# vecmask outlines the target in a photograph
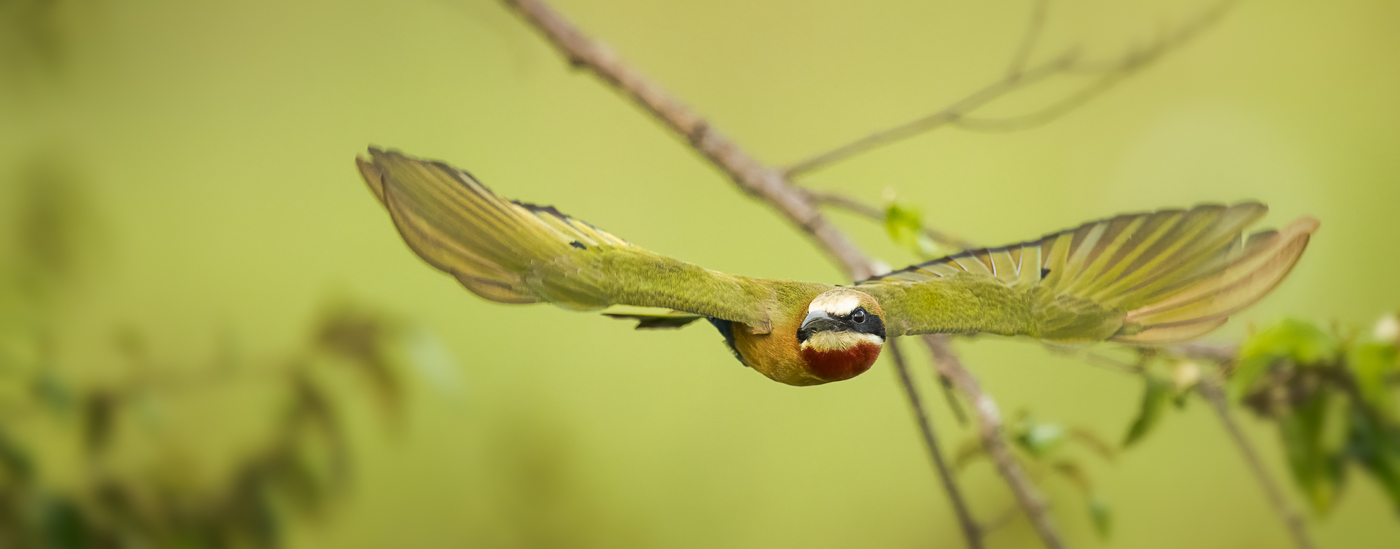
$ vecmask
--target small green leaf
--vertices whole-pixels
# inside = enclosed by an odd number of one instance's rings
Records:
[[[1400,513],[1400,432],[1393,426],[1380,425],[1360,407],[1352,406],[1350,416],[1348,451],[1382,486],[1396,510]]]
[[[9,478],[15,478],[25,481],[32,479],[34,471],[33,462],[28,452],[4,431],[0,429],[0,466],[7,470]]]
[[[1332,336],[1310,323],[1294,319],[1285,319],[1248,339],[1241,347],[1236,369],[1230,385],[1232,399],[1237,400],[1249,392],[1257,380],[1263,376],[1278,361],[1287,359],[1302,367],[1324,362],[1335,358],[1339,351],[1339,342]]]
[[[885,224],[888,233],[892,241],[899,246],[908,250],[917,255],[931,257],[938,254],[937,245],[928,238],[923,229],[920,212],[916,208],[902,206],[892,201],[886,209]]]
[[[1343,472],[1341,455],[1326,446],[1329,404],[1333,394],[1327,390],[1317,390],[1310,399],[1294,407],[1292,412],[1278,421],[1285,451],[1295,482],[1304,493],[1315,512],[1323,516],[1332,508],[1339,490]]]
[[[1370,343],[1353,346],[1347,354],[1347,367],[1351,372],[1361,397],[1368,406],[1383,418],[1394,418],[1394,408],[1392,394],[1386,379],[1399,369],[1396,348],[1389,345]]]
[[[1027,415],[1018,422],[1014,438],[1015,443],[1034,458],[1043,458],[1059,446],[1066,439],[1066,429],[1061,425],[1053,423],[1038,423]]]
[[[81,549],[90,546],[88,532],[88,525],[78,508],[70,501],[55,498],[46,500],[43,504],[41,510],[42,531],[45,542],[44,546],[59,549]]]
[[[1101,539],[1106,539],[1110,536],[1112,528],[1112,514],[1109,505],[1102,499],[1096,495],[1089,497],[1088,506],[1088,510],[1096,532]]]
[[[1149,375],[1143,375],[1144,390],[1138,415],[1125,435],[1122,445],[1126,449],[1141,440],[1157,423],[1170,394],[1170,384]]]

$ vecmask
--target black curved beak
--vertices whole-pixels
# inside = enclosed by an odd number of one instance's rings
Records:
[[[813,311],[808,314],[803,321],[799,329],[797,334],[799,342],[804,342],[808,340],[813,333],[824,331],[846,331],[848,328],[845,323],[839,320],[832,318],[823,311]]]

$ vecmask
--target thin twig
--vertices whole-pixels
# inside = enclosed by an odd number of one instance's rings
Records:
[[[885,212],[876,207],[835,191],[821,191],[806,189],[801,189],[817,206],[828,206],[844,210],[882,223],[886,216]],[[943,247],[961,250],[979,248],[977,244],[965,239],[925,226],[921,228],[927,237],[935,243]]]
[[[1036,0],[1033,8],[1030,21],[1021,43],[1009,66],[1007,76],[1013,76],[1022,72],[1026,64],[1033,54],[1048,16],[1048,0]]]
[[[1275,511],[1286,525],[1295,545],[1301,549],[1312,549],[1316,547],[1310,538],[1304,522],[1301,517],[1288,503],[1279,487],[1268,473],[1258,455],[1243,433],[1231,414],[1225,394],[1214,375],[1208,374],[1202,376],[1197,385],[1198,391],[1210,403],[1269,500]]]
[[[1093,366],[1114,372],[1135,375],[1141,375],[1144,371],[1144,365],[1141,363],[1135,364],[1126,362],[1092,351],[1086,351],[1083,355],[1085,362]]]
[[[960,427],[966,427],[968,422],[966,413],[956,397],[956,390],[950,378],[938,372],[935,364],[934,373],[939,383],[940,389],[943,394],[947,405],[953,413],[955,419]]]
[[[978,421],[980,441],[999,473],[1011,488],[1014,496],[1046,546],[1052,549],[1061,549],[1065,546],[1047,512],[1048,506],[1013,455],[1002,434],[1003,427],[999,410],[994,401],[981,390],[979,382],[964,367],[948,346],[949,338],[946,334],[932,334],[922,336],[940,373],[947,376],[970,400]]]
[[[1226,343],[1188,342],[1170,346],[1165,349],[1170,353],[1189,358],[1201,359],[1223,364],[1234,361],[1238,354],[1239,348],[1237,344]]]
[[[784,172],[789,177],[795,177],[830,165],[853,156],[927,132],[956,121],[972,111],[994,100],[1020,88],[1033,84],[1055,75],[1065,72],[1074,60],[1074,55],[1064,55],[1020,73],[1016,78],[1004,78],[992,83],[937,112],[906,123],[876,132],[846,144],[789,165]]]
[[[1109,61],[1090,62],[1082,61],[1073,49],[1051,60],[1025,68],[1043,25],[1043,15],[1035,15],[1008,73],[1000,79],[932,114],[882,130],[792,164],[786,168],[785,174],[790,178],[822,168],[856,155],[948,125],[980,130],[1003,131],[1024,129],[1049,122],[1086,102],[1114,85],[1128,75],[1149,65],[1167,53],[1182,46],[1216,23],[1237,0],[1223,0],[1145,48],[1134,48]],[[1006,119],[968,119],[972,112],[1015,91],[1060,75],[1098,75],[1098,79],[1066,99],[1035,112]]]
[[[937,438],[912,379],[906,362],[898,346],[898,338],[893,338],[887,346],[922,434],[926,447],[934,462],[936,470],[946,490],[969,548],[976,549],[983,547],[983,534],[982,530],[970,513],[939,447]]]

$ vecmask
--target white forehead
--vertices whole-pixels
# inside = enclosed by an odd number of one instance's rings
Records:
[[[822,311],[830,315],[847,315],[860,305],[859,297],[856,293],[842,292],[829,292],[820,295],[812,300],[809,306],[808,312]]]

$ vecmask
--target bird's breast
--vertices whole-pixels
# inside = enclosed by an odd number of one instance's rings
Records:
[[[800,351],[801,358],[813,374],[828,382],[846,380],[865,372],[872,366],[880,354],[881,346],[867,342],[861,342],[842,349],[822,350],[812,346],[804,346]]]

